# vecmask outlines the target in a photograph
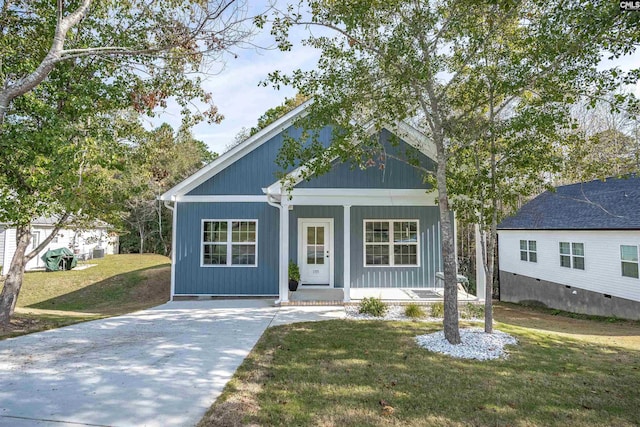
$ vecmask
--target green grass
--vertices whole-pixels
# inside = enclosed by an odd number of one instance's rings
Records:
[[[439,326],[412,322],[352,321],[331,321],[290,325],[268,329],[221,396],[201,422],[201,426],[254,424],[264,426],[294,425],[301,426],[635,426],[640,424],[640,405],[637,397],[640,384],[640,326],[633,322],[612,325],[586,320],[566,319],[543,313],[519,311],[511,307],[506,310],[496,309],[497,328],[515,335],[520,345],[508,347],[509,359],[483,362],[454,359],[421,349],[414,342],[414,336],[439,330]],[[621,345],[607,345],[605,337],[629,337]],[[570,326],[572,333],[557,331],[565,320],[579,322]],[[383,414],[381,400],[395,409],[392,415]],[[527,328],[518,324],[525,316],[529,320]],[[613,327],[605,336],[599,326]]]
[[[160,304],[169,300],[169,290],[170,263],[168,257],[152,254],[129,254],[125,255],[111,255],[104,258],[87,261],[87,264],[97,264],[87,269],[55,272],[30,272],[25,274],[11,330],[5,332],[0,336],[4,338],[45,329],[50,329],[97,318],[127,313]]]

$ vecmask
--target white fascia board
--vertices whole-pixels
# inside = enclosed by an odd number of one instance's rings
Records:
[[[355,206],[437,206],[436,202],[437,194],[436,190],[428,191],[417,189],[294,189],[289,197],[291,197],[287,202],[288,205],[315,205],[324,206],[328,205]]]
[[[267,195],[191,195],[184,195],[182,196],[176,196],[174,200],[177,202],[222,202],[227,203],[234,202],[257,203],[267,203]]]
[[[298,184],[303,181],[304,177],[308,170],[308,166],[300,166],[287,174],[285,180],[288,181],[292,181],[294,186]],[[277,195],[282,195],[283,181],[279,180],[270,185],[270,186],[263,190],[266,194]]]
[[[435,162],[437,161],[437,151],[436,146],[432,139],[428,137],[423,133],[411,125],[403,121],[397,123],[394,129],[389,129],[401,138]]]
[[[252,151],[259,147],[276,135],[292,125],[294,121],[305,116],[308,108],[314,101],[310,99],[260,131],[243,142],[224,153],[204,167],[160,196],[159,199],[167,201],[174,200],[179,196],[189,192]]]
[[[407,143],[420,151],[420,152],[435,162],[437,159],[437,152],[435,144],[432,139],[428,137],[423,133],[405,121],[399,121],[394,124],[386,124],[381,128],[385,128],[397,136],[403,139]],[[376,132],[376,126],[372,123],[366,126],[366,132],[370,135]]]
[[[432,140],[409,124],[405,122],[399,122],[394,126],[385,126],[390,131],[418,150],[433,161],[437,161],[437,153],[435,145]],[[294,187],[304,180],[304,176],[307,175],[308,167],[304,165],[293,170],[287,174],[285,179],[274,182],[266,189],[266,194],[277,195],[282,195],[283,181],[293,182]],[[369,124],[365,126],[367,134],[371,135],[377,130],[373,124]],[[360,144],[362,142],[355,142],[354,145]],[[331,159],[332,163],[337,157]]]

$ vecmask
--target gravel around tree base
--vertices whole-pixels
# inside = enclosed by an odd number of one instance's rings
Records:
[[[501,358],[506,358],[508,354],[504,349],[504,345],[513,345],[517,344],[517,339],[510,335],[499,331],[495,331],[491,334],[485,333],[484,330],[477,328],[460,329],[460,334],[462,343],[458,345],[452,345],[445,339],[443,331],[430,334],[417,336],[416,341],[419,346],[430,351],[448,355],[455,358],[459,358],[481,360],[489,360]]]

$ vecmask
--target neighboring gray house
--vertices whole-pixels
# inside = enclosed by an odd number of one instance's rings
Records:
[[[279,169],[275,162],[285,134],[298,138],[302,133],[292,123],[308,109],[305,103],[223,155],[161,196],[166,204],[173,203],[173,238],[172,299],[176,296],[276,296],[280,302],[288,302],[288,261],[293,259],[301,268],[301,288],[327,289],[342,288],[345,302],[350,300],[350,288],[428,288],[436,287],[435,273],[442,270],[438,210],[435,202],[437,192],[424,183],[422,172],[388,155],[384,168],[352,169],[350,165],[337,163],[329,173],[306,181],[300,179],[300,170],[290,171],[289,176],[296,184],[289,195],[275,176]],[[404,123],[377,134],[390,154],[413,149],[425,166],[434,168],[435,149],[421,133]],[[320,130],[319,140],[326,145],[331,142],[331,128]],[[389,143],[391,132],[403,140],[397,147]]]
[[[26,264],[26,270],[32,270],[45,267],[41,257],[48,249],[68,248],[72,250],[81,258],[91,258],[95,248],[103,249],[105,254],[112,254],[117,253],[119,240],[117,235],[111,233],[109,224],[98,221],[91,228],[78,230],[67,228],[59,230],[50,243],[32,259]],[[3,266],[1,274],[5,274],[15,253],[16,243],[16,229],[0,223],[0,266]],[[36,248],[40,243],[50,235],[57,221],[56,217],[36,218],[31,224],[32,237],[31,242],[27,250],[29,252]]]
[[[555,192],[546,191],[528,203],[515,215],[504,220],[499,227],[500,300],[512,302],[537,302],[553,308],[582,313],[636,319],[640,319],[640,281],[638,263],[640,247],[640,177],[633,176],[627,179],[606,179],[558,187]]]

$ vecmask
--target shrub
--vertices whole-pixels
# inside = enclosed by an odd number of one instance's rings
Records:
[[[371,297],[369,298],[365,297],[360,303],[359,308],[359,313],[371,315],[377,317],[383,317],[387,311],[388,307],[380,298]]]
[[[404,312],[406,317],[412,318],[415,319],[425,317],[426,314],[423,307],[419,305],[414,303],[409,303],[411,304],[406,305]]]
[[[444,317],[444,303],[442,302],[436,302],[431,305],[431,316],[433,317],[440,318]]]
[[[475,304],[468,302],[464,308],[461,313],[463,318],[475,318],[480,319],[484,317],[484,305]]]
[[[300,281],[300,273],[299,266],[292,260],[289,261],[288,269],[288,273],[289,279],[298,282]]]

